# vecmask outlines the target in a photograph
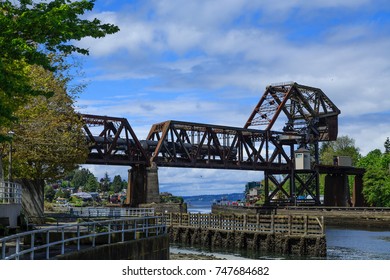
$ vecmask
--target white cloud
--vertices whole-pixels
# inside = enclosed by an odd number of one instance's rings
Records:
[[[85,107],[82,112],[127,117],[137,134],[145,137],[152,124],[171,119],[237,126],[242,126],[259,100],[267,85],[275,82],[292,81],[321,88],[341,110],[339,134],[353,137],[363,154],[375,148],[381,148],[390,131],[388,113],[390,106],[387,87],[390,74],[390,41],[388,21],[375,17],[375,10],[389,11],[390,5],[385,1],[378,1],[374,6],[370,0],[262,1],[159,1],[137,2],[137,8],[131,9],[127,6],[116,7],[115,11],[98,13],[91,15],[120,26],[121,32],[98,40],[85,39],[81,43],[83,47],[89,47],[91,54],[86,71],[93,84],[122,85],[119,92],[110,92],[104,96],[89,94],[78,102]],[[204,186],[195,179],[198,174],[207,174],[212,171],[198,170],[176,172],[178,171],[161,171],[162,178],[171,178],[178,187],[185,179],[184,174],[193,179],[192,185],[200,188]],[[359,121],[368,116],[378,116],[371,122]],[[210,184],[218,183],[218,175],[214,179]],[[230,176],[222,172],[224,180]],[[93,90],[99,91],[99,87],[94,85]],[[163,180],[163,185],[171,184]],[[347,15],[346,20],[340,15]]]
[[[365,155],[369,152],[375,149],[380,149],[383,153],[384,149],[384,143],[388,137],[390,137],[390,114],[380,114],[378,117],[374,116],[364,116],[364,115],[360,118],[351,121],[347,119],[346,121],[341,120],[340,129],[338,129],[342,131],[338,135],[345,135],[352,136],[352,138],[356,140],[356,146],[360,148],[360,154]]]
[[[263,172],[257,171],[220,170],[210,169],[199,169],[177,168],[159,168],[159,175],[160,191],[169,191],[177,195],[186,195],[195,193],[210,194],[235,193],[245,191],[245,184],[250,181],[259,181],[263,179]]]
[[[210,169],[173,168],[159,168],[158,171],[160,192],[166,191],[179,196],[202,194],[212,194],[235,193],[243,192],[245,189],[245,183],[252,181],[261,181],[263,178],[263,172],[257,171],[220,170]],[[115,175],[120,175],[122,179],[128,181],[128,171],[131,167],[117,166],[83,165],[83,168],[89,169],[99,180],[105,176],[106,172],[112,181]]]

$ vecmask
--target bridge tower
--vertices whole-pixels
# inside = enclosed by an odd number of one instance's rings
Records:
[[[267,131],[272,131],[274,125],[283,125],[283,133],[278,140],[281,145],[290,151],[290,157],[293,162],[289,171],[264,170],[265,188],[265,198],[266,204],[279,203],[295,204],[299,198],[310,198],[316,206],[320,204],[319,179],[319,141],[333,141],[337,139],[338,129],[338,117],[340,111],[321,89],[302,85],[293,82],[274,84],[267,86],[265,91],[246,123],[244,128],[259,127]],[[297,165],[300,156],[308,156],[309,164]],[[302,149],[310,152],[302,155]]]

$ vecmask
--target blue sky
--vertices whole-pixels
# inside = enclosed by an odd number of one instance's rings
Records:
[[[268,84],[289,81],[321,88],[340,109],[339,134],[354,138],[363,155],[376,148],[383,149],[383,143],[390,134],[390,100],[388,91],[390,79],[390,2],[383,0],[372,1],[364,0],[314,0],[310,1],[296,0],[261,1],[239,0],[191,1],[178,0],[134,1],[97,0],[93,11],[87,15],[120,26],[121,32],[98,40],[86,38],[77,44],[90,49],[90,55],[81,59],[87,88],[78,101],[79,110],[84,113],[126,117],[141,140],[146,137],[152,124],[171,119],[242,127],[260,98]],[[263,174],[256,172],[159,168],[160,191],[170,191],[178,195],[206,193],[242,192],[247,181],[260,180]],[[106,166],[86,166],[100,178],[107,171],[113,179],[115,173],[126,177],[126,169]]]

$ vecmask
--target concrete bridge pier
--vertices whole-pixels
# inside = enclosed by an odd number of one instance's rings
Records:
[[[158,169],[155,163],[152,163],[152,166],[148,167],[145,165],[134,165],[128,172],[128,183],[126,200],[126,204],[132,207],[138,207],[139,204],[150,203],[160,203],[159,192]]]

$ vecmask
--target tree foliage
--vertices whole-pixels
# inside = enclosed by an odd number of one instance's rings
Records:
[[[107,172],[105,172],[104,177],[100,179],[101,189],[101,191],[106,192],[110,189],[109,188],[111,180]]]
[[[390,140],[388,136],[384,144],[385,149],[385,153],[387,154],[390,153]]]
[[[328,142],[324,142],[320,149],[320,160],[322,164],[331,165],[333,164],[333,160],[334,156],[347,156],[351,157],[353,166],[359,161],[361,156],[359,152],[359,148],[355,146],[355,140],[347,136],[340,136],[336,141]]]
[[[123,187],[123,183],[120,175],[116,175],[116,177],[115,175],[112,183],[110,187],[110,190],[114,192],[115,193],[117,193],[121,191]]]
[[[357,166],[367,169],[366,170],[363,180],[364,183],[363,194],[367,203],[371,206],[382,207],[390,207],[390,180],[389,167],[390,153],[383,153],[378,149],[377,149],[370,152],[364,157],[361,158]]]
[[[81,169],[77,169],[75,172],[71,182],[72,182],[72,185],[76,188],[85,187],[87,183],[88,179],[88,178],[92,173],[87,169],[83,168]]]
[[[55,197],[56,193],[52,186],[47,185],[46,187],[45,185],[44,194],[45,200],[49,202],[53,201],[53,200]]]
[[[0,2],[0,122],[2,127],[8,127],[17,119],[14,113],[19,107],[29,101],[30,96],[36,96],[40,95],[49,96],[54,93],[47,88],[34,86],[29,73],[29,66],[36,65],[53,72],[58,69],[51,58],[50,53],[61,57],[65,57],[72,53],[88,54],[88,50],[78,47],[71,43],[86,37],[98,38],[117,32],[119,28],[111,24],[104,24],[98,19],[89,20],[82,17],[86,12],[93,10],[95,0],[82,0],[78,1],[64,0],[40,1],[26,0],[12,1],[6,0]],[[8,139],[4,133],[0,133],[0,143]]]
[[[85,187],[83,190],[87,192],[97,192],[99,189],[99,183],[96,178],[93,174],[89,174],[87,180]]]
[[[19,108],[15,115],[20,119],[17,124],[12,128],[14,132],[13,147],[14,171],[15,177],[30,179],[55,179],[64,177],[67,173],[76,168],[78,164],[83,163],[87,155],[87,148],[84,136],[82,132],[82,122],[78,115],[74,111],[72,98],[66,93],[64,84],[53,76],[53,74],[49,71],[37,66],[28,66],[30,79],[34,82],[34,87],[39,87],[48,89],[55,93],[50,99],[43,96],[30,97],[27,105]]]

